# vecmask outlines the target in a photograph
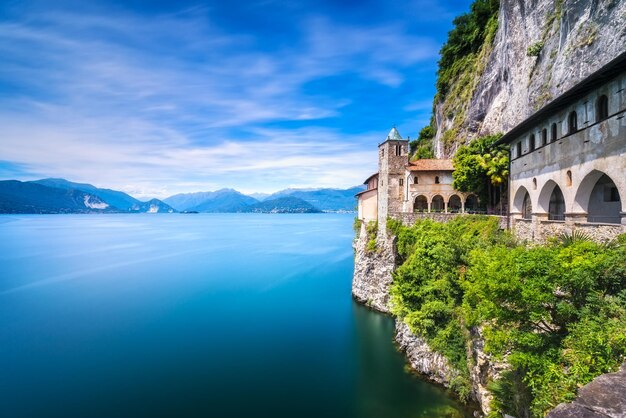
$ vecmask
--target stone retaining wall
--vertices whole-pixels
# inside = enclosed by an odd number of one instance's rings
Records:
[[[572,235],[575,232],[580,232],[588,236],[593,240],[597,242],[605,242],[613,240],[619,235],[626,232],[626,226],[618,224],[609,224],[544,220],[533,220],[517,218],[511,220],[515,235],[521,240],[538,243],[544,243],[553,237],[557,237],[562,234]]]
[[[389,213],[389,217],[401,222],[407,226],[413,225],[416,221],[424,219],[430,219],[437,222],[447,222],[459,216],[474,216],[470,214],[452,213],[424,212],[418,212],[414,213],[408,212],[396,212],[394,213]],[[501,229],[508,229],[508,217],[504,216],[488,215],[486,216],[493,216],[499,219]]]

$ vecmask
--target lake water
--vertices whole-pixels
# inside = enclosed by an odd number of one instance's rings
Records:
[[[352,215],[310,215],[202,214],[138,215],[68,215],[0,216],[0,417],[146,417],[169,416],[204,417],[434,417],[461,410],[442,390],[407,373],[404,357],[394,349],[392,320],[352,302],[350,290],[353,266]]]

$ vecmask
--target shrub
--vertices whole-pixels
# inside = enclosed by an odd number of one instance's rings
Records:
[[[626,355],[626,235],[622,235],[611,245],[601,245],[578,236],[573,239],[557,240],[542,246],[527,246],[517,243],[511,235],[499,230],[496,218],[474,216],[461,216],[445,224],[423,219],[409,228],[396,221],[388,221],[389,230],[396,235],[400,265],[394,274],[391,290],[393,314],[405,321],[414,333],[423,337],[434,350],[444,355],[460,373],[451,385],[461,398],[470,393],[467,351],[470,327],[480,325],[484,329],[485,350],[496,359],[505,359],[512,369],[489,386],[494,396],[494,415],[505,413],[517,416],[542,416],[559,403],[573,399],[578,388],[600,374],[617,370]]]
[[[543,41],[539,41],[527,47],[527,56],[530,56],[535,57],[539,56],[544,46],[544,42]]]
[[[378,231],[378,221],[370,221],[366,226],[366,230],[368,241],[366,249],[367,252],[376,252],[377,248],[376,240]]]

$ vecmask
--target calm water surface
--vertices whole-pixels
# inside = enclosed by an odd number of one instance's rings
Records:
[[[353,303],[350,294],[353,259],[351,223],[354,215],[76,215],[0,216],[0,417],[135,417],[178,416],[201,417],[433,417],[461,409],[441,390],[405,372],[405,359],[394,349],[392,320]]]

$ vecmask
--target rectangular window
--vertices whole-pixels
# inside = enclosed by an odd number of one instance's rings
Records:
[[[403,186],[404,182],[404,181],[401,177],[399,180],[399,185],[402,186]]]

